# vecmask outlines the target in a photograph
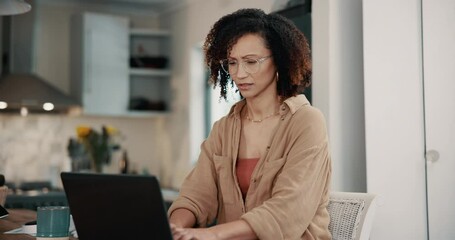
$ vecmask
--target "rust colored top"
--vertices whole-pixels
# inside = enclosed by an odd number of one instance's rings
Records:
[[[242,193],[243,199],[245,199],[247,194],[250,183],[251,176],[253,172],[255,167],[259,160],[259,158],[244,158],[242,159],[238,159],[236,167],[236,173],[240,189]]]

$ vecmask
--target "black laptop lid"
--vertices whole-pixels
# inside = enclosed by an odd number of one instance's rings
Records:
[[[61,176],[63,184],[78,235],[80,240],[121,239],[153,239],[172,240],[172,238],[165,207],[158,181],[154,176],[120,175],[62,172]]]

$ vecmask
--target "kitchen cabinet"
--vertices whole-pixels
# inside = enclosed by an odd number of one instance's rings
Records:
[[[377,210],[372,230],[371,239],[389,239],[438,240],[455,239],[455,195],[453,170],[455,166],[455,97],[453,93],[455,86],[455,70],[453,66],[455,61],[455,29],[453,25],[455,18],[455,2],[451,0],[427,0],[399,1],[388,0],[384,1],[363,1],[363,35],[365,107],[367,174],[368,191],[381,196],[383,205]]]
[[[128,18],[104,14],[86,12],[74,16],[72,20],[71,35],[71,92],[82,104],[84,114],[95,115],[122,115],[126,113],[128,102],[128,74],[129,40],[128,36],[129,30],[129,22]]]
[[[434,240],[455,239],[455,207],[453,203],[455,199],[455,190],[453,186],[455,179],[453,172],[455,168],[455,96],[452,92],[455,88],[455,70],[453,66],[455,61],[455,48],[453,44],[455,40],[455,29],[452,24],[455,20],[455,0],[422,0],[422,36],[423,86],[424,92],[423,97],[424,107],[426,172],[421,177],[426,177],[428,226],[428,238]]]
[[[170,74],[168,60],[169,33],[163,30],[143,29],[131,29],[128,17],[105,14],[86,12],[73,17],[71,31],[71,94],[83,104],[83,113],[89,115],[126,116],[151,116],[162,115],[168,107],[169,97],[169,78]]]
[[[142,29],[134,28],[130,30],[130,69],[129,73],[130,99],[129,108],[130,114],[139,115],[147,115],[160,113],[164,113],[169,109],[170,97],[170,75],[171,75],[169,58],[170,52],[170,35],[168,31],[155,29]]]

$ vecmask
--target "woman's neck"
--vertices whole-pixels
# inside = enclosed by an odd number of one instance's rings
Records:
[[[246,99],[246,107],[245,116],[249,118],[250,120],[259,119],[263,119],[275,114],[279,111],[280,103],[280,98],[277,96],[275,97]]]

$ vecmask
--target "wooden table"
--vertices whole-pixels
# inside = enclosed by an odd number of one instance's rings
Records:
[[[36,238],[30,235],[26,234],[5,234],[3,233],[14,229],[19,228],[25,223],[27,222],[36,220],[36,211],[25,209],[8,209],[9,215],[10,216],[0,219],[0,240],[35,240]],[[70,240],[77,240],[76,238],[70,237]]]

